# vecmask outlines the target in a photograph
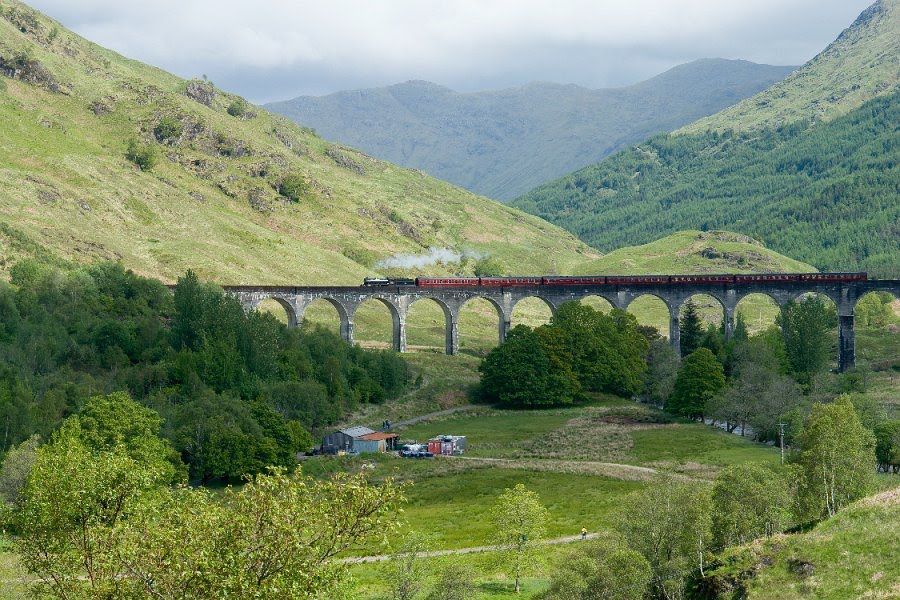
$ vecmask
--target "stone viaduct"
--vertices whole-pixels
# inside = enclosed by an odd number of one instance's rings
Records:
[[[480,286],[436,287],[402,286],[314,287],[270,286],[224,286],[224,290],[238,298],[246,310],[253,310],[263,300],[274,299],[286,310],[290,327],[298,326],[308,305],[316,300],[324,300],[333,305],[339,315],[341,336],[349,343],[353,343],[354,314],[363,302],[374,299],[384,304],[390,311],[393,321],[393,349],[400,352],[406,352],[406,318],[411,304],[421,300],[432,300],[442,308],[445,318],[447,354],[456,354],[459,349],[458,319],[461,308],[469,300],[482,297],[493,305],[499,316],[498,340],[502,343],[511,326],[510,321],[514,306],[524,298],[535,297],[545,301],[553,314],[562,303],[594,296],[605,298],[612,306],[625,310],[636,298],[649,294],[662,300],[670,313],[669,340],[676,349],[680,348],[679,316],[681,307],[693,295],[706,294],[716,298],[723,308],[726,337],[733,335],[736,305],[746,295],[757,293],[769,296],[780,306],[806,293],[812,292],[825,295],[835,303],[839,317],[838,339],[839,369],[843,371],[855,365],[854,307],[859,298],[872,291],[887,291],[900,298],[900,280],[870,280],[851,282],[784,281],[732,283],[689,283],[555,286],[545,285],[498,287]]]

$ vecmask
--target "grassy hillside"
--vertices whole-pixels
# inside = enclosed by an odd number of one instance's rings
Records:
[[[684,64],[639,84],[617,89],[589,89],[574,85],[534,83],[518,88],[462,94],[429,82],[413,81],[382,88],[341,92],[321,97],[306,96],[267,105],[270,109],[318,131],[324,138],[339,141],[396,163],[425,170],[429,174],[498,200],[509,200],[539,184],[596,161],[651,134],[671,130],[750,96],[785,77],[794,67],[762,65],[737,60],[707,59]]]
[[[420,254],[432,247],[494,255],[502,261],[542,272],[565,271],[594,253],[569,234],[542,221],[431,178],[326,141],[284,119],[252,106],[242,108],[240,100],[202,80],[187,81],[105,50],[69,32],[59,24],[13,0],[0,0],[0,143],[0,271],[24,255],[60,262],[114,259],[139,272],[171,280],[189,268],[221,283],[357,283],[381,259],[397,253]],[[130,139],[155,152],[159,160],[153,170],[143,171],[124,158]],[[438,265],[428,271],[471,271],[473,262]]]
[[[748,236],[725,231],[710,231],[684,230],[641,246],[620,248],[580,266],[575,273],[580,275],[601,274],[666,274],[689,273],[754,273],[777,272],[812,272],[816,269],[810,265],[779,254],[767,248],[760,242]]]
[[[827,121],[858,108],[868,101],[895,89],[900,81],[900,70],[897,65],[898,43],[900,36],[900,12],[897,0],[878,0],[867,9],[828,47],[809,62],[778,83],[766,90],[716,114],[699,120],[681,129],[676,133],[702,133],[708,130],[740,130],[774,127],[802,120]]]
[[[836,516],[821,523],[807,533],[780,535],[729,551],[723,564],[707,573],[738,588],[737,581],[742,581],[747,594],[741,596],[752,600],[775,599],[779,600],[869,598],[900,598],[900,509],[900,488],[895,488],[872,497],[866,498],[840,512]]]
[[[827,270],[867,270],[880,277],[900,277],[900,201],[898,126],[900,118],[896,56],[900,53],[900,0],[882,0],[866,11],[838,40],[801,70],[799,75],[772,89],[754,103],[743,103],[742,113],[727,112],[678,134],[657,136],[587,168],[540,187],[517,199],[512,204],[566,227],[597,248],[606,251],[625,245],[643,244],[675,231],[694,228],[731,230],[753,236],[775,250]],[[828,105],[828,110],[814,116],[793,108]]]

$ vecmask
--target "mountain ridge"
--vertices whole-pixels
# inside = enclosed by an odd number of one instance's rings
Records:
[[[617,88],[593,89],[573,84],[533,82],[517,87],[477,92],[458,92],[436,83],[414,80],[378,88],[345,91],[320,97],[307,96],[264,105],[304,125],[314,128],[326,138],[337,140],[398,164],[418,168],[470,190],[505,201],[537,184],[594,161],[619,148],[660,131],[670,130],[730,104],[784,77],[792,68],[721,59],[700,59],[671,69],[645,81]]]
[[[900,176],[897,169],[900,162],[900,83],[896,56],[900,56],[900,0],[880,0],[865,11],[839,38],[792,76],[752,99],[673,133],[655,136],[590,166],[543,185],[514,200],[511,204],[565,227],[601,251],[641,244],[684,229],[722,229],[754,236],[772,249],[825,270],[867,270],[878,277],[900,277]],[[857,86],[850,95],[834,93],[831,86],[842,88]],[[811,114],[806,109],[828,104],[828,112]],[[844,72],[847,65],[856,65],[860,71]],[[756,106],[760,112],[738,116]],[[875,95],[860,105],[866,94]]]

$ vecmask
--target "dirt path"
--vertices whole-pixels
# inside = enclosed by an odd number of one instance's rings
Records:
[[[425,552],[419,554],[420,557],[434,557],[482,552],[499,550],[500,546],[480,546],[466,548]],[[338,560],[337,562],[347,564],[353,564],[379,562],[391,559],[393,555],[374,555],[376,556],[352,557]],[[544,540],[540,540],[534,543],[540,545],[553,545],[573,542],[581,540],[581,535],[569,536]],[[594,538],[598,534],[595,533],[586,535],[588,540]]]

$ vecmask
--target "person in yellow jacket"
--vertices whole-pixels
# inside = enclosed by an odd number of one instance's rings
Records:
[[[581,534],[582,541],[586,539],[587,532],[587,529],[584,527],[582,527]]]

